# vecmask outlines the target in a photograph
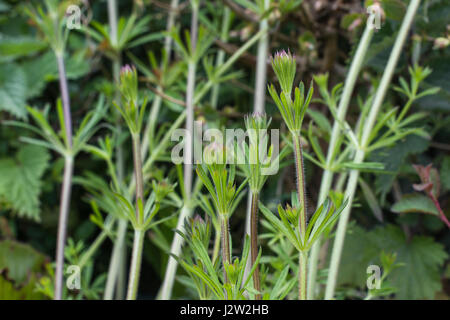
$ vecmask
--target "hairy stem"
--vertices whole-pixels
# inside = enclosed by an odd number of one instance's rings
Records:
[[[257,192],[253,193],[252,191],[251,210],[250,234],[251,244],[251,267],[254,267],[258,254],[258,200],[259,196]],[[261,291],[259,269],[257,266],[252,276],[253,280],[254,288],[259,292]],[[261,294],[256,294],[256,300],[261,300]]]
[[[140,273],[142,258],[142,254],[144,239],[145,231],[137,229],[134,232],[134,238],[132,256],[131,264],[130,268],[128,289],[127,296],[127,300],[136,300],[139,283]]]
[[[299,255],[299,273],[298,277],[299,281],[299,300],[306,300],[307,298],[307,265],[308,253],[306,252],[300,252]]]
[[[136,217],[138,222],[142,223],[142,218],[138,210],[138,201],[140,200],[142,205],[144,205],[144,201],[143,196],[144,192],[143,181],[142,160],[141,155],[140,138],[140,134],[133,134],[132,138],[133,142],[133,151],[134,169],[136,185]]]
[[[224,282],[228,284],[229,280],[226,271],[225,266],[230,264],[230,249],[229,228],[229,224],[228,217],[222,215],[221,220],[221,228],[222,250],[222,260],[224,276]]]
[[[306,231],[307,202],[306,197],[306,189],[305,182],[304,165],[302,151],[300,133],[293,133],[293,141],[295,160],[296,182],[296,189],[298,198],[302,207],[299,219],[299,224],[301,235],[304,236]]]
[[[360,71],[374,32],[374,28],[367,24],[358,46],[357,50],[351,64],[345,83],[342,95],[337,112],[337,118],[334,122],[327,153],[326,166],[322,176],[318,201],[318,205],[322,204],[325,200],[330,190],[333,177],[332,167],[336,154],[336,149],[337,147],[341,129],[341,124],[345,119],[352,93]],[[309,261],[308,276],[308,299],[314,299],[318,260],[322,240],[320,236],[314,244],[312,248]]]
[[[356,152],[353,162],[358,164],[363,162],[365,155],[365,151],[378,113],[381,107],[400,55],[410,27],[413,21],[415,14],[420,3],[420,0],[411,0],[387,64],[378,88],[366,122],[365,122],[359,147]],[[325,299],[333,299],[334,295],[338,272],[339,265],[345,237],[346,229],[351,210],[351,205],[348,205],[343,211],[340,216],[332,253],[329,273],[326,288]],[[345,196],[350,204],[352,203],[356,188],[359,175],[359,170],[351,170]]]

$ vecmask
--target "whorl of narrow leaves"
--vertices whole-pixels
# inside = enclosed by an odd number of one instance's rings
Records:
[[[295,88],[294,95],[294,100],[292,100],[292,90],[295,77],[296,64],[295,59],[291,54],[284,51],[277,53],[272,59],[272,66],[275,73],[276,74],[281,87],[281,92],[279,95],[272,83],[268,89],[284,120],[289,130],[293,133],[297,134],[300,132],[303,120],[313,94],[312,82],[309,89],[305,97],[305,88],[303,82],[300,82],[299,87]]]
[[[122,101],[120,104],[115,100],[114,105],[121,114],[128,126],[130,131],[134,135],[139,134],[141,131],[147,103],[147,98],[145,97],[141,105],[139,105],[138,82],[138,77],[137,72],[134,66],[125,65],[121,70],[119,82],[119,90],[121,94]]]

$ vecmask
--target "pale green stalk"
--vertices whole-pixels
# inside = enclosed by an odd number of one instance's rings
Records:
[[[225,6],[222,24],[221,37],[220,35],[221,41],[226,42],[228,41],[228,37],[230,25],[230,10],[229,8]],[[212,89],[211,96],[211,106],[215,109],[217,108],[219,92],[220,85],[221,84],[218,83],[214,84],[214,85]],[[221,49],[218,53],[216,59],[216,68],[217,68],[223,64],[225,56],[225,51]]]
[[[378,88],[367,119],[364,124],[360,145],[356,152],[353,162],[359,164],[363,162],[371,133],[373,127],[381,107],[400,55],[415,14],[420,3],[420,0],[411,0],[406,13],[383,75]],[[348,205],[343,211],[340,216],[332,253],[330,268],[325,295],[325,299],[333,299],[334,295],[338,272],[339,265],[345,237],[346,229],[351,210],[351,205]],[[359,170],[351,170],[345,194],[345,196],[351,204],[353,200],[359,175]]]
[[[190,137],[184,149],[184,181],[185,201],[190,203],[192,187],[193,167],[193,148],[194,126],[194,101],[196,74],[197,60],[192,55],[188,64],[188,73],[186,93],[186,129]],[[160,298],[164,300],[170,299],[177,269],[178,263],[172,256],[169,259],[168,264],[162,286]],[[195,55],[196,45],[198,33],[198,24],[199,2],[195,0],[192,4],[191,28],[190,32],[191,42],[190,54]],[[171,253],[179,255],[183,243],[183,239],[179,234],[175,233],[171,248]],[[178,220],[177,226],[177,230],[183,230],[183,226],[185,219],[191,215],[192,210],[185,205]]]
[[[139,284],[140,273],[142,260],[142,254],[145,232],[142,230],[135,229],[134,234],[134,238],[130,271],[129,281],[128,285],[127,300],[136,300],[137,296],[137,292]]]
[[[269,38],[267,34],[264,34],[259,40],[257,52],[257,58],[255,78],[255,87],[253,112],[261,114],[265,112],[266,80],[268,53],[268,46]],[[251,251],[252,255],[250,260],[246,263],[245,276],[249,273],[256,258],[255,253],[257,254],[257,247],[256,234],[252,235],[251,229],[257,230],[257,212],[252,212],[252,208],[257,208],[257,204],[253,202],[252,192],[249,188],[248,194],[247,211],[246,228],[246,232],[252,239]],[[259,268],[257,268],[253,275],[255,289],[260,290]],[[262,31],[268,29],[268,23],[267,18],[261,20],[259,28]],[[270,6],[270,0],[264,0],[264,9],[268,10]],[[258,301],[261,295],[257,295],[256,298]]]
[[[299,223],[300,233],[303,237],[306,233],[306,231],[307,223],[306,225],[307,208],[306,191],[303,156],[302,154],[301,137],[300,132],[296,133],[293,132],[292,134],[294,154],[295,158],[296,184],[296,189],[299,201],[302,207],[299,217]],[[306,281],[307,271],[307,264],[308,252],[299,251],[299,272],[298,276],[299,286],[299,300],[306,300],[307,285]]]
[[[374,29],[367,23],[366,27],[359,43],[357,50],[353,59],[347,76],[342,94],[337,111],[337,118],[334,122],[327,153],[326,166],[322,176],[321,185],[318,200],[319,205],[324,202],[330,190],[333,177],[333,172],[332,168],[336,153],[336,149],[341,131],[341,124],[345,119],[349,104],[355,84],[374,32]],[[317,269],[322,237],[319,237],[313,245],[310,255],[308,273],[308,299],[314,299]]]
[[[161,96],[156,95],[153,101],[147,125],[145,129],[144,134],[142,146],[142,150],[143,158],[145,158],[149,148],[153,150],[155,141],[154,141],[156,126],[158,118],[159,112],[161,106],[162,100]],[[179,0],[172,0],[170,5],[170,9],[167,22],[166,29],[167,33],[171,31],[175,23],[175,21]],[[172,36],[167,35],[164,40],[164,50],[167,55],[169,62],[170,60],[170,55],[172,48]],[[158,91],[162,91],[163,89],[160,85],[157,88]]]
[[[57,300],[61,300],[63,289],[64,257],[65,243],[67,235],[67,228],[69,215],[72,184],[72,180],[74,165],[74,157],[70,154],[66,154],[65,159],[64,171],[60,202],[60,207],[58,225],[57,245],[56,254],[56,263],[55,278],[54,299]],[[72,142],[72,128],[70,108],[70,103],[68,86],[63,55],[64,53],[64,49],[60,52],[55,52],[58,67],[60,87],[64,117],[65,134],[67,146],[71,154]]]
[[[248,50],[251,46],[267,33],[267,29],[265,29],[260,31],[251,38],[232,55],[217,71],[218,76],[219,76],[226,72],[242,54]],[[210,78],[205,84],[196,94],[194,98],[194,105],[200,102],[200,101],[206,94],[211,88],[214,84],[214,80],[213,82]]]
[[[117,237],[112,250],[105,289],[104,296],[104,300],[110,300],[113,298],[114,290],[120,271],[125,272],[119,267],[121,266],[120,262],[125,256],[121,254],[125,251],[124,244],[125,235],[127,228],[128,220],[119,219],[117,230]],[[110,40],[113,47],[116,47],[117,43],[117,0],[108,0],[108,15],[110,30]],[[124,158],[122,144],[117,144],[116,149],[116,164],[119,181],[122,181],[124,177]],[[121,59],[121,52],[116,52],[113,62],[113,80],[116,84],[119,82]],[[122,130],[120,122],[120,117],[118,117],[115,127],[117,131],[119,137]],[[117,102],[119,99],[119,93],[117,88],[115,94]]]
[[[143,247],[145,231],[140,229],[135,228],[131,265],[130,267],[128,287],[127,300],[134,300],[136,299],[139,282]],[[136,220],[141,226],[143,223],[143,217],[139,210],[139,202],[144,206],[144,192],[143,177],[140,142],[140,135],[137,133],[132,134],[134,167],[136,186]]]

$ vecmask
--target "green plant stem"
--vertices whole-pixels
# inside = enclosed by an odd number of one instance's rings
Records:
[[[137,228],[134,232],[134,238],[132,256],[131,264],[130,268],[128,288],[127,296],[127,300],[136,300],[139,283],[140,273],[142,258],[142,254],[144,239],[145,232]]]
[[[296,181],[296,189],[299,201],[300,201],[302,208],[299,219],[299,223],[300,231],[302,238],[306,232],[306,222],[307,208],[306,191],[305,182],[304,167],[302,151],[300,132],[296,133],[292,133],[294,150],[295,161]]]
[[[301,237],[305,237],[306,229],[307,206],[304,167],[301,143],[301,139],[300,132],[292,133],[294,150],[295,159],[296,179],[296,186],[298,198],[302,206],[299,218],[299,223],[300,233]],[[299,254],[299,300],[306,300],[307,285],[306,281],[307,271],[307,259],[308,253],[301,251]]]
[[[127,220],[121,218],[118,222],[117,233],[117,237],[113,249],[109,266],[107,280],[105,288],[104,296],[104,300],[112,300],[114,293],[114,289],[116,285],[121,265],[121,260],[125,258],[122,254],[123,252],[123,246],[125,246],[125,237],[128,224]]]
[[[69,92],[63,55],[63,51],[60,53],[55,53],[58,67],[60,88],[62,100],[65,128],[65,135],[69,154],[65,155],[65,164],[63,180],[61,192],[59,217],[56,256],[55,284],[54,297],[55,300],[62,300],[63,283],[64,261],[64,254],[67,231],[68,219],[70,203],[72,178],[73,172],[74,160],[71,154],[72,144],[72,123],[71,118]]]
[[[144,238],[145,231],[135,227],[132,257],[129,276],[127,300],[134,300],[136,299],[139,282]],[[139,209],[139,202],[143,207],[144,203],[143,194],[144,193],[143,186],[142,161],[141,158],[140,135],[136,133],[132,134],[134,167],[136,184],[136,220],[139,225],[143,225],[143,217]]]
[[[195,92],[196,70],[197,61],[192,56],[188,64],[188,73],[186,95],[186,129],[190,137],[187,142],[184,151],[184,183],[185,201],[190,202],[192,188],[193,168],[193,147],[194,125],[194,98]],[[161,289],[160,299],[165,300],[170,299],[178,264],[172,257],[170,257]],[[198,15],[199,5],[192,2],[191,29],[190,28],[191,45],[191,54],[195,53],[198,29]],[[186,205],[182,208],[177,225],[177,230],[184,230],[185,219],[192,214],[192,209]],[[170,252],[177,256],[180,254],[183,241],[182,237],[175,233]]]
[[[213,265],[214,265],[218,257],[220,252],[221,238],[221,233],[216,230],[215,235],[214,245],[213,248],[212,261]]]
[[[112,300],[117,281],[119,281],[118,275],[125,272],[125,270],[121,270],[121,259],[125,259],[125,255],[121,255],[127,249],[124,243],[128,222],[128,221],[120,218],[117,228],[117,237],[113,247],[108,270],[108,274],[104,294],[104,300]],[[116,181],[114,183],[118,191],[120,186],[119,181],[122,182],[124,178],[124,161],[123,146],[121,143],[117,143],[115,148],[116,154],[116,168],[112,168],[111,163],[109,166],[112,177],[115,177],[115,170],[117,170],[117,174]],[[108,0],[108,15],[110,30],[110,37],[112,46],[117,48],[117,25],[118,21],[117,14],[117,0]],[[119,82],[121,62],[121,53],[119,51],[115,53],[113,61],[113,80],[116,84]],[[122,132],[121,118],[117,111],[116,114],[116,120],[115,127],[118,137],[120,137]],[[115,93],[116,101],[120,101],[120,93],[116,88]],[[119,296],[123,295],[125,293],[116,291]]]
[[[144,205],[144,200],[143,196],[144,192],[143,181],[143,177],[142,162],[141,155],[140,138],[140,134],[132,134],[133,146],[133,153],[134,167],[136,186],[136,218],[139,223],[143,223],[142,218],[138,210],[138,201],[140,200],[142,205]]]
[[[269,38],[267,32],[259,39],[257,51],[257,57],[255,77],[255,86],[253,112],[256,113],[263,114],[265,110],[266,82]],[[253,221],[251,217],[252,213],[252,199],[247,204],[246,234],[250,234],[251,239],[251,230]],[[257,285],[260,290],[259,269],[258,267],[253,276],[255,288],[255,290]],[[268,26],[267,18],[261,20],[259,27],[260,31],[266,30]],[[255,260],[251,260],[252,264],[247,263],[245,272],[246,276],[250,271]],[[264,0],[264,9],[268,10],[270,6],[270,0]],[[248,195],[248,199],[252,198],[252,192],[249,188]],[[261,297],[261,295],[257,295],[256,298],[258,301]],[[257,255],[257,248],[251,248],[255,249]],[[258,278],[257,282],[255,282],[255,278]]]
[[[108,232],[106,230],[102,230],[101,232],[90,246],[89,248],[81,257],[78,265],[82,271],[84,266],[85,266],[107,237],[108,236]]]
[[[356,52],[351,64],[345,83],[341,99],[340,100],[337,112],[337,118],[334,122],[327,153],[326,166],[322,176],[318,202],[319,205],[324,202],[330,190],[333,178],[333,172],[332,167],[335,159],[338,142],[341,131],[341,124],[345,119],[354,87],[360,71],[374,32],[374,29],[367,23],[366,27],[360,41]],[[311,250],[309,262],[308,275],[308,299],[314,299],[318,260],[322,241],[322,237],[319,237],[314,244]]]
[[[230,249],[229,228],[229,223],[228,218],[226,215],[222,215],[221,218],[221,228],[222,250],[222,258],[224,277],[224,282],[228,284],[229,280],[226,271],[225,265],[229,265],[230,263]]]
[[[269,36],[266,32],[259,40],[257,52],[257,60],[255,78],[254,109],[253,107],[254,112],[261,113],[265,112],[265,104],[266,82],[268,51]],[[260,23],[259,30],[264,30],[268,27],[268,23],[267,18],[263,18]],[[268,10],[270,6],[270,0],[264,0],[264,10]]]
[[[299,252],[299,276],[298,274],[299,282],[299,300],[306,300],[307,298],[307,267],[308,253],[306,252]]]
[[[263,36],[266,34],[268,29],[265,29],[260,31],[251,38],[234,53],[217,71],[217,76],[223,75],[234,63],[241,55],[245,52],[256,42]],[[194,105],[198,104],[203,97],[207,94],[209,89],[213,86],[215,82],[210,79],[199,89],[194,98]]]
[[[258,254],[258,202],[259,194],[256,192],[252,192],[251,203],[250,231],[250,235],[251,243],[250,242],[251,250],[251,267],[253,267],[256,261]],[[252,276],[253,278],[253,282],[255,290],[261,292],[259,269],[257,266]],[[261,300],[261,294],[256,294],[256,300]]]
[[[381,107],[400,55],[415,14],[420,3],[420,0],[411,0],[387,64],[378,88],[367,119],[364,125],[360,145],[355,154],[353,162],[358,164],[363,162],[365,155],[368,142],[378,113]],[[339,265],[345,237],[346,229],[352,206],[348,205],[343,211],[340,216],[332,253],[330,266],[325,295],[325,299],[333,299],[337,278]],[[353,200],[359,175],[359,170],[351,170],[346,190],[345,196],[351,204]]]
[[[64,253],[67,230],[69,210],[70,205],[71,189],[73,170],[73,158],[69,156],[65,156],[65,161],[63,181],[60,201],[60,205],[58,229],[57,241],[56,258],[55,285],[55,291],[54,300],[62,300],[64,264]]]
[[[192,186],[193,168],[193,148],[194,126],[194,99],[195,89],[196,73],[197,61],[192,56],[188,64],[188,73],[186,93],[186,128],[189,138],[185,148],[184,163],[184,188],[186,196],[189,200]],[[190,31],[191,43],[191,54],[195,54],[198,29],[198,5],[192,5],[191,29]]]
[[[144,160],[146,156],[149,148],[152,151],[155,147],[155,135],[159,112],[162,102],[162,96],[156,95],[153,101],[148,120],[144,133],[143,141],[142,146],[142,156]],[[171,31],[175,23],[175,21],[179,0],[172,0],[170,5],[170,9],[167,22],[166,29],[167,33]],[[168,35],[164,37],[164,50],[167,55],[168,63],[170,60],[170,53],[172,49],[172,37]],[[160,85],[157,88],[158,91],[162,91],[163,89]]]
[[[170,299],[178,264],[176,260],[170,255],[168,262],[162,286],[158,295],[158,299],[162,300],[166,300]],[[185,201],[185,203],[181,210],[178,220],[177,224],[176,229],[183,233],[185,232],[184,226],[186,219],[191,216],[194,209],[194,207],[191,201]],[[181,251],[183,243],[183,238],[177,233],[175,233],[171,246],[170,253],[175,256],[180,256]],[[202,184],[199,179],[197,179],[194,187],[193,194],[194,196],[201,190]]]
[[[230,9],[227,7],[225,7],[223,16],[221,34],[220,38],[222,42],[227,42],[228,40],[229,31],[231,19],[230,21]],[[215,109],[217,108],[219,93],[220,85],[221,84],[218,83],[214,84],[214,85],[212,89],[211,96],[211,106]],[[223,64],[225,56],[225,51],[221,49],[218,53],[216,59],[216,68],[220,67]]]
[[[176,260],[170,255],[168,262],[163,283],[160,290],[159,300],[170,300],[171,296],[174,280],[176,273],[178,264]],[[192,208],[185,204],[182,208],[177,223],[176,230],[181,230],[179,231],[184,232],[184,225],[185,221],[192,213]],[[183,242],[183,238],[177,233],[175,233],[174,238],[171,245],[170,252],[172,255],[179,256],[181,252]]]

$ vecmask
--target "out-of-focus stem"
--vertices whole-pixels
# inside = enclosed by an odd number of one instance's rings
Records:
[[[122,259],[125,259],[126,246],[124,241],[128,223],[128,221],[120,218],[117,228],[117,237],[112,250],[105,289],[104,296],[105,301],[113,299],[114,291],[118,278],[118,274],[126,271],[121,269],[122,263]],[[117,47],[117,24],[118,20],[117,13],[117,0],[108,0],[108,18],[109,20],[111,45],[115,48]],[[115,148],[116,154],[116,161],[117,179],[119,181],[114,184],[117,189],[124,178],[124,160],[123,147],[121,143],[117,143]],[[113,80],[116,84],[119,82],[121,62],[121,52],[117,51],[112,62],[113,66]],[[118,137],[120,137],[122,130],[121,119],[117,112],[115,128]],[[116,101],[120,101],[120,93],[116,88],[115,97]],[[115,175],[114,169],[110,169],[111,175]],[[124,292],[119,294],[124,295]]]
[[[60,202],[59,220],[57,241],[56,258],[55,285],[55,291],[54,300],[62,300],[63,283],[64,263],[64,253],[67,230],[69,210],[70,205],[71,187],[73,171],[73,158],[66,155],[63,180]]]
[[[161,107],[162,99],[159,95],[156,95],[153,101],[147,125],[144,132],[142,147],[142,155],[145,160],[149,148],[153,150],[155,141],[154,140],[156,127],[160,108]],[[170,9],[169,13],[166,27],[166,31],[169,32],[174,27],[175,21],[179,0],[172,0],[170,5]],[[172,36],[167,35],[164,40],[164,50],[167,55],[168,62],[170,60],[170,55],[172,48]],[[161,86],[157,86],[157,90],[161,91],[162,90]]]
[[[134,300],[136,299],[139,282],[144,238],[145,231],[140,229],[135,229],[133,247],[128,286],[127,300]],[[143,224],[143,216],[139,209],[139,201],[142,206],[144,205],[143,192],[144,192],[143,185],[142,160],[141,159],[140,136],[137,132],[132,135],[133,145],[133,152],[134,166],[136,185],[136,220],[140,226]]]
[[[54,299],[60,301],[62,298],[64,263],[64,254],[69,212],[73,169],[73,157],[71,153],[72,143],[72,126],[70,108],[70,104],[68,87],[64,61],[63,52],[57,53],[56,54],[57,63],[58,67],[60,88],[62,100],[65,128],[65,135],[68,149],[70,154],[65,154],[65,163],[63,180],[61,193],[59,217],[56,256],[55,287]]]
[[[269,39],[268,34],[264,34],[259,40],[257,54],[257,61],[255,77],[254,107],[254,112],[263,113],[265,110],[264,105],[265,105],[266,79],[267,69],[268,51],[268,47]],[[264,30],[268,27],[268,23],[267,18],[261,20],[260,25],[260,30]],[[268,10],[270,6],[270,0],[264,0],[264,6],[265,10]]]
[[[267,33],[264,33],[259,40],[257,52],[257,60],[255,78],[255,84],[254,101],[253,112],[261,114],[265,112],[265,103],[266,81],[268,52],[268,46],[269,38]],[[248,200],[247,205],[246,234],[251,234],[250,230],[252,221],[250,216],[252,213],[252,202]],[[261,20],[259,28],[260,32],[268,28],[267,18]],[[270,0],[264,0],[264,9],[268,10],[270,6]],[[247,262],[245,273],[248,274],[251,269],[251,265]],[[259,268],[254,272],[258,274],[258,284],[254,283],[256,289],[257,284],[260,288],[259,279]],[[249,190],[248,194],[249,200],[251,197],[251,190]],[[260,299],[260,294],[255,297]],[[255,280],[255,275],[252,276]]]
[[[115,241],[108,271],[108,275],[107,282],[105,287],[104,300],[109,300],[113,299],[114,291],[118,277],[120,266],[121,260],[126,258],[122,256],[123,248],[125,244],[125,238],[128,222],[127,224],[127,220],[121,219],[118,221],[117,236],[116,241]]]
[[[333,178],[333,172],[331,168],[336,155],[336,149],[341,129],[341,124],[345,119],[351,97],[355,84],[374,32],[374,28],[367,24],[358,46],[357,50],[351,64],[348,75],[346,79],[342,95],[337,112],[337,120],[335,120],[330,138],[330,142],[328,148],[326,163],[326,168],[323,172],[319,194],[318,203],[319,205],[324,202],[330,190]],[[308,273],[308,299],[314,299],[317,271],[317,267],[321,244],[321,237],[318,238],[313,246],[310,255]]]
[[[411,0],[409,5],[393,48],[375,96],[373,103],[363,129],[360,145],[356,152],[353,162],[359,164],[364,160],[365,152],[371,133],[373,127],[385,96],[400,55],[410,27],[413,21],[415,14],[420,3],[420,0]],[[351,210],[351,206],[356,188],[359,175],[359,170],[351,170],[345,196],[348,200],[349,204],[343,211],[340,216],[332,253],[330,267],[325,295],[325,299],[333,299],[337,278],[340,260],[344,242],[347,225]]]
[[[224,7],[224,11],[222,23],[221,37],[221,41],[226,42],[228,41],[228,37],[230,25],[230,10],[228,7]],[[212,89],[211,96],[211,106],[215,109],[217,108],[218,100],[220,85],[219,83],[214,84],[214,85]],[[225,52],[221,49],[218,53],[216,59],[216,67],[218,67],[222,65],[224,61],[225,56]]]
[[[145,231],[136,229],[134,233],[134,240],[133,247],[131,264],[130,269],[128,289],[127,296],[127,300],[136,300],[139,283],[140,273],[142,258],[142,254],[144,239]]]
[[[188,132],[188,136],[184,150],[184,185],[185,197],[184,201],[190,203],[192,187],[193,167],[193,148],[194,126],[194,97],[195,91],[196,69],[197,60],[191,56],[188,66],[188,73],[186,95],[186,129]],[[161,289],[160,299],[165,300],[170,299],[178,264],[174,258],[170,257]],[[195,54],[198,29],[198,17],[199,3],[195,1],[192,4],[191,27],[190,33],[191,41],[191,46],[190,51],[193,56]],[[183,230],[184,220],[192,214],[192,209],[185,203],[178,219],[177,230]],[[175,233],[171,248],[171,253],[178,256],[181,251],[181,247],[183,243],[183,239],[179,234]]]

